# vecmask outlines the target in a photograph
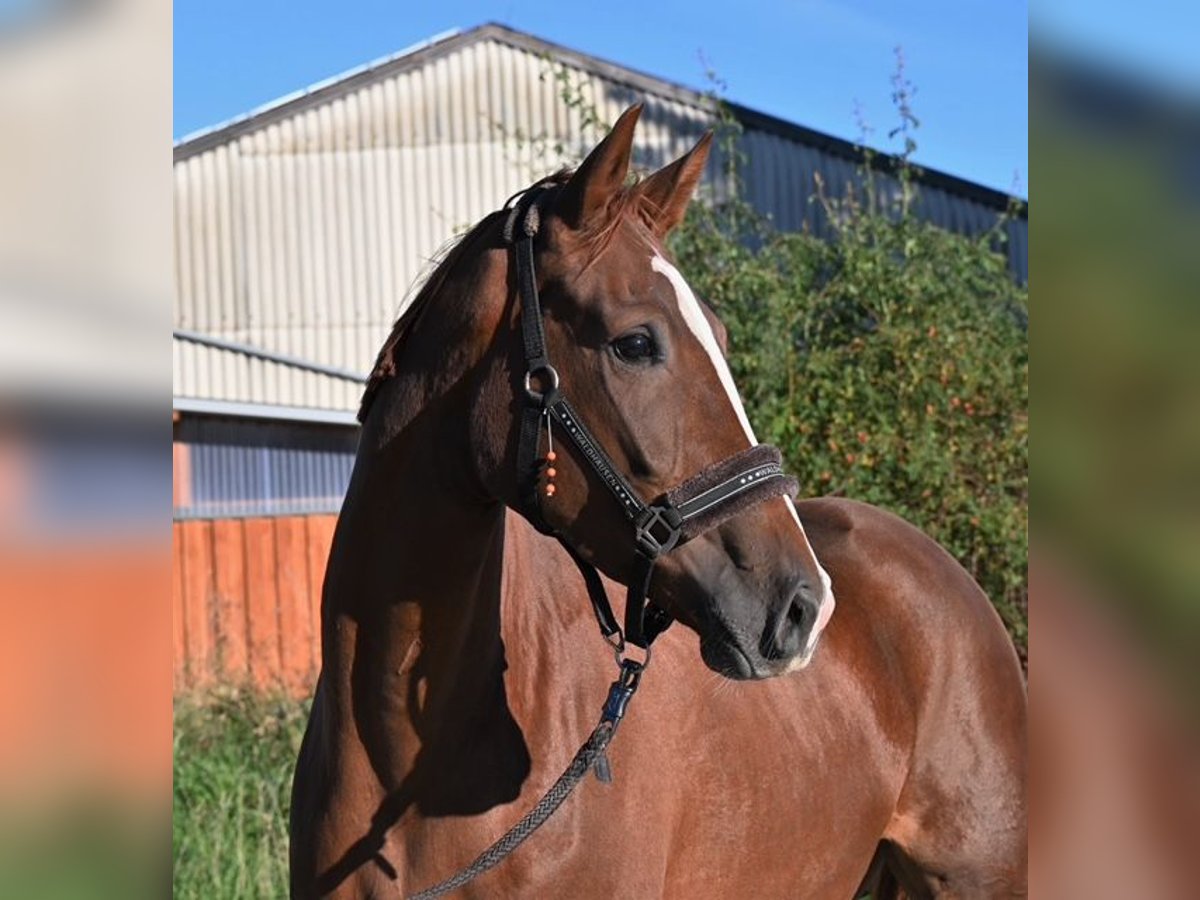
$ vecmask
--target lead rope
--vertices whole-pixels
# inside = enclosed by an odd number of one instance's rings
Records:
[[[640,681],[641,675],[649,661],[649,654],[643,662],[619,658],[620,676],[612,684],[599,722],[566,769],[532,809],[519,821],[464,869],[436,885],[409,896],[407,900],[431,900],[457,890],[501,862],[544,824],[573,792],[586,776],[590,769],[595,771],[598,779],[605,782],[611,781],[605,751],[614,736]]]

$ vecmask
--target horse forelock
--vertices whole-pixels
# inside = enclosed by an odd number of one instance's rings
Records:
[[[627,223],[634,225],[636,231],[651,247],[655,244],[652,234],[652,223],[660,210],[652,200],[638,189],[639,180],[634,179],[612,195],[599,215],[594,215],[575,232],[574,244],[582,251],[581,271],[590,268],[611,244],[621,225]],[[563,168],[516,194],[513,199],[520,197],[531,190],[542,188],[556,192],[568,183],[575,173],[573,169]],[[552,192],[546,205],[550,206],[556,198]],[[539,201],[539,207],[546,201]]]
[[[609,248],[623,224],[631,224],[635,233],[650,249],[660,249],[653,236],[651,225],[659,209],[652,201],[637,189],[638,181],[624,186],[611,197],[601,216],[596,216],[581,229],[579,238],[584,254],[582,270],[586,270],[596,263]]]

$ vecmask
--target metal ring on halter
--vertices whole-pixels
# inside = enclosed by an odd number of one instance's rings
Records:
[[[622,646],[618,649],[614,644],[614,657],[619,668],[624,668],[625,661],[636,662],[624,654],[625,645],[622,638]],[[652,655],[650,647],[640,648],[644,650],[644,655],[639,664],[643,671],[650,665]]]
[[[619,662],[622,657],[625,647],[625,643],[623,634],[619,629],[611,634],[602,634],[603,639],[609,644],[616,654]]]
[[[527,396],[532,400],[541,404],[547,393],[554,394],[559,386],[559,376],[555,368],[550,363],[544,363],[531,368],[525,373],[524,388]],[[549,378],[549,386],[548,390],[541,392],[534,390],[532,384],[532,378],[535,373],[545,373]]]

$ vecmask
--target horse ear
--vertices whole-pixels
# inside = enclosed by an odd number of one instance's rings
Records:
[[[713,132],[708,130],[688,153],[648,177],[639,184],[637,190],[649,203],[650,222],[653,232],[662,239],[683,220],[688,204],[703,173],[710,150]]]
[[[580,229],[589,218],[605,208],[611,198],[623,185],[628,172],[634,130],[643,107],[639,102],[624,111],[605,138],[595,147],[566,183],[557,206],[558,213],[571,228]]]

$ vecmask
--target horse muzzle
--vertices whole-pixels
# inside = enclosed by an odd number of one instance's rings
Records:
[[[738,623],[738,610],[752,611],[754,605],[750,602],[733,604],[712,602],[705,622],[701,627],[701,656],[706,665],[715,672],[737,680],[766,679],[804,668],[813,658],[823,625],[828,620],[827,605],[833,601],[825,597],[821,585],[815,591],[805,584],[799,584],[761,619],[757,627]]]

